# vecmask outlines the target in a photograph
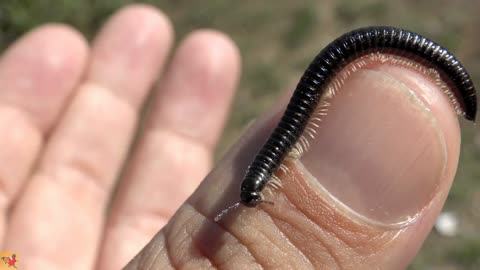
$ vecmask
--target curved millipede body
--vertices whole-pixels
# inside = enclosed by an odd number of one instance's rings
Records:
[[[275,171],[279,169],[282,162],[295,145],[299,141],[328,86],[339,72],[350,63],[366,55],[373,53],[384,53],[414,60],[422,65],[436,70],[442,82],[446,84],[453,104],[459,113],[467,119],[474,121],[477,109],[476,96],[476,91],[468,73],[459,61],[443,47],[420,35],[409,31],[390,27],[368,27],[355,30],[340,37],[331,43],[316,56],[301,78],[286,109],[279,123],[258,153],[247,170],[241,185],[240,203],[249,207],[254,207],[258,204],[264,202],[262,192],[268,182],[272,180]]]

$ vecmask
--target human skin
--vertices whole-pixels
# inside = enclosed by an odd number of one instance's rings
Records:
[[[459,156],[460,132],[457,118],[448,99],[429,77],[411,68],[389,64],[377,64],[351,75],[334,98],[308,151],[300,160],[286,160],[290,173],[281,175],[282,187],[265,196],[276,203],[251,209],[241,207],[229,213],[217,224],[212,219],[221,211],[239,200],[239,185],[246,167],[273,127],[287,101],[285,97],[249,127],[212,170],[213,151],[221,133],[240,74],[240,55],[234,43],[225,35],[213,30],[198,30],[186,36],[175,51],[171,52],[173,29],[166,16],[154,8],[146,5],[132,5],[119,10],[104,26],[90,45],[72,27],[50,24],[33,29],[4,52],[0,60],[0,129],[3,137],[0,143],[0,224],[1,250],[15,250],[23,269],[118,269],[126,265],[125,269],[367,269],[404,269],[417,253],[442,207],[454,178]],[[145,124],[138,126],[140,112],[152,86],[154,93]],[[138,142],[130,149],[134,136],[141,126]],[[170,53],[173,61],[165,63]],[[122,179],[117,179],[123,167]]]

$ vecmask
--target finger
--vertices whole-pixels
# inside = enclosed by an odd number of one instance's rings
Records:
[[[43,140],[54,124],[76,84],[84,71],[88,50],[86,43],[81,35],[69,27],[51,24],[37,28],[27,34],[11,46],[0,59],[0,130],[2,137],[0,144],[0,194],[0,239],[4,240],[4,236],[7,212],[24,183],[32,167],[43,144]]]
[[[370,69],[360,69],[350,75],[331,102],[328,114],[323,118],[316,138],[310,141],[311,147],[300,160],[291,159],[284,162],[288,169],[288,173],[280,176],[283,186],[265,198],[275,202],[273,206],[265,204],[255,208],[241,208],[231,212],[219,223],[212,223],[213,217],[228,206],[239,200],[238,185],[248,164],[272,128],[272,118],[253,127],[245,138],[209,176],[163,230],[153,239],[131,263],[127,269],[139,269],[151,265],[163,269],[173,266],[180,268],[234,265],[238,268],[253,269],[404,269],[415,254],[429,231],[445,199],[453,179],[459,155],[459,127],[449,100],[431,78],[409,67],[392,65],[387,62],[372,65]]]
[[[180,46],[158,92],[147,126],[129,169],[117,195],[106,231],[106,245],[102,254],[106,258],[116,259],[100,261],[99,269],[118,269],[125,265],[153,236],[166,222],[172,214],[191,193],[210,169],[214,146],[221,132],[238,77],[239,69],[239,54],[233,42],[222,34],[207,29],[190,34]]]
[[[53,269],[91,269],[94,265],[104,221],[104,213],[115,177],[128,149],[136,123],[139,107],[156,77],[165,58],[171,42],[172,36],[170,25],[167,19],[152,8],[144,6],[132,6],[122,10],[108,21],[94,42],[90,69],[87,73],[86,81],[80,86],[77,94],[67,109],[59,125],[51,137],[39,166],[26,190],[12,214],[7,241],[8,250],[17,250],[25,259],[21,264],[26,268]],[[104,73],[103,69],[112,70]]]

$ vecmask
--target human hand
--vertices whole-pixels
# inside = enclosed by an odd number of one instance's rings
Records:
[[[310,149],[300,161],[289,164],[296,177],[282,177],[283,187],[270,195],[275,205],[262,205],[254,209],[238,208],[218,223],[212,222],[216,214],[240,199],[238,185],[246,167],[274,124],[285,101],[253,124],[172,218],[174,212],[197,186],[211,168],[213,150],[222,128],[239,73],[239,56],[236,48],[226,36],[212,31],[199,31],[191,34],[182,42],[155,91],[152,106],[130,158],[128,154],[143,103],[151,86],[160,74],[172,41],[171,26],[165,17],[151,8],[137,5],[120,10],[100,32],[89,49],[77,32],[61,26],[44,26],[28,34],[7,51],[0,61],[0,97],[3,105],[0,109],[0,128],[3,134],[0,172],[3,195],[3,249],[18,251],[25,269],[119,269],[153,238],[125,269],[206,269],[215,267],[230,269],[336,269],[404,269],[421,246],[442,206],[454,177],[459,155],[459,125],[448,100],[430,80],[411,70],[391,65],[381,65],[372,70],[362,70],[353,75],[335,98]],[[125,160],[126,168],[114,193],[115,181]],[[169,220],[168,225],[154,235]]]
[[[168,66],[152,101],[152,108],[133,156],[129,159],[123,180],[114,196],[114,183],[127,156],[138,122],[143,104],[153,83],[159,79],[173,40],[171,25],[167,18],[151,7],[136,5],[121,10],[108,21],[89,48],[80,34],[65,26],[49,25],[38,28],[27,34],[6,51],[0,61],[0,83],[1,87],[0,128],[2,132],[0,179],[2,206],[1,224],[2,250],[13,250],[18,252],[22,269],[93,269],[98,259],[98,269],[118,269],[129,261],[166,222],[211,168],[214,146],[221,132],[239,72],[239,57],[237,49],[227,37],[214,31],[198,31],[189,35],[174,55],[173,62]]]

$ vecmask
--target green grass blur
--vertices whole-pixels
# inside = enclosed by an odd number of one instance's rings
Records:
[[[159,6],[171,19],[175,27],[177,43],[189,32],[198,28],[214,28],[225,32],[231,36],[241,49],[243,63],[242,78],[229,121],[218,152],[222,153],[226,147],[236,140],[241,129],[252,119],[272,105],[279,94],[296,81],[312,57],[329,42],[340,34],[357,27],[372,25],[390,25],[409,29],[427,36],[445,46],[456,54],[467,67],[476,82],[480,85],[480,17],[477,13],[480,9],[480,1],[468,0],[449,1],[445,0],[433,1],[410,0],[389,2],[377,0],[356,1],[352,0],[294,1],[252,1],[234,1],[230,0],[220,1],[151,0],[142,2]],[[480,172],[480,130],[469,123],[462,122],[463,133],[462,152],[459,170],[445,209],[453,211],[460,217],[460,234],[456,237],[446,238],[432,232],[410,269],[480,269]],[[0,49],[4,49],[13,41],[28,30],[47,22],[63,22],[75,26],[90,39],[108,16],[123,5],[139,1],[125,0],[0,0]]]

